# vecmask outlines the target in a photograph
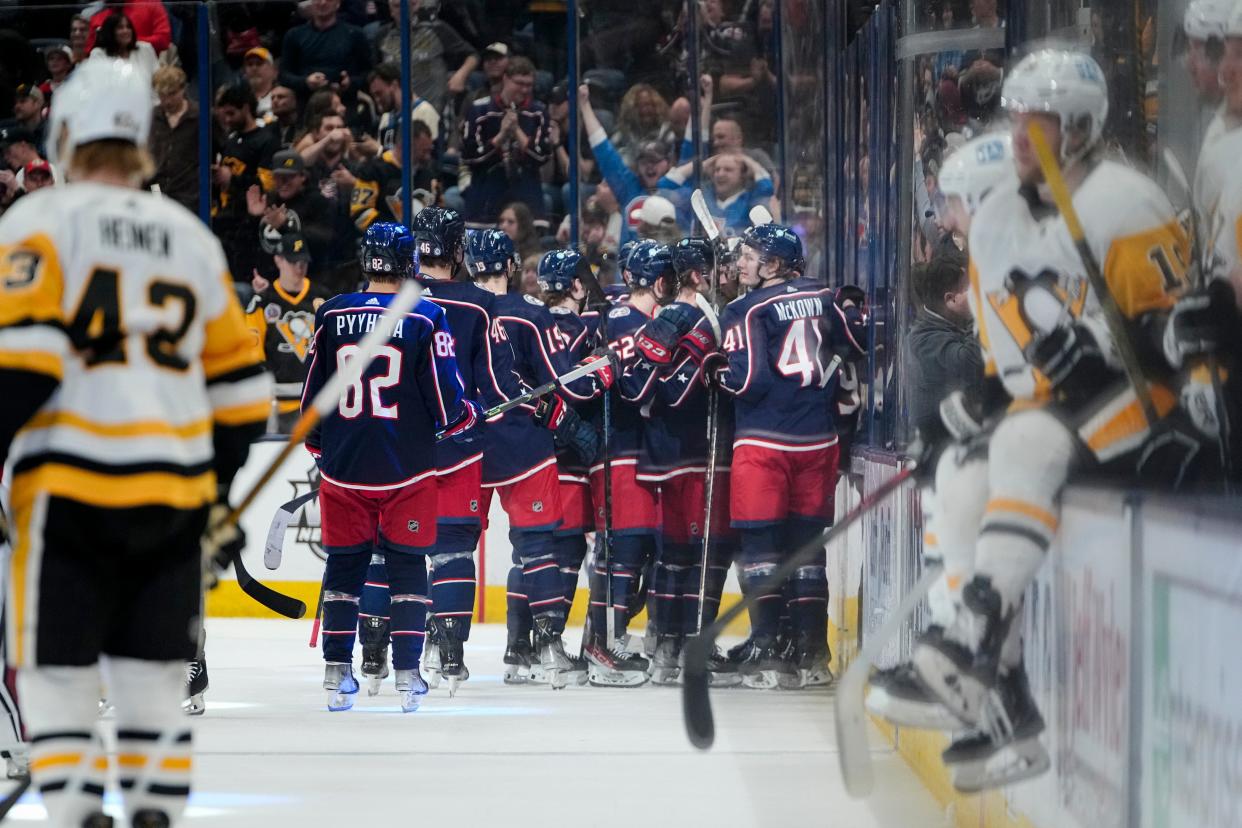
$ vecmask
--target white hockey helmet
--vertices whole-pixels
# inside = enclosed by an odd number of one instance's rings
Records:
[[[1186,9],[1183,19],[1183,30],[1187,38],[1203,41],[1214,39],[1221,39],[1225,36],[1226,26],[1236,5],[1234,0],[1191,0]]]
[[[946,197],[956,196],[960,198],[969,215],[973,216],[986,195],[1007,176],[1014,174],[1012,136],[1009,132],[985,134],[975,137],[954,151],[944,163],[938,175],[938,187]]]
[[[1005,80],[1002,90],[1002,107],[1013,113],[1043,112],[1058,115],[1061,121],[1062,143],[1062,161],[1079,158],[1100,141],[1109,108],[1108,91],[1103,72],[1097,62],[1088,54],[1062,49],[1042,49],[1028,55],[1017,64]],[[1075,135],[1086,135],[1083,143],[1070,152],[1070,138]]]
[[[53,98],[49,120],[47,148],[48,161],[57,166],[66,165],[74,149],[84,144],[105,139],[116,139],[131,142],[140,147],[146,146],[153,113],[151,79],[146,73],[126,61],[106,59],[92,59],[81,64],[58,90]]]

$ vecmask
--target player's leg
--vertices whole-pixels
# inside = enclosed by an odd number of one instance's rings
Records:
[[[655,563],[651,588],[653,613],[649,616],[649,626],[655,626],[656,644],[649,673],[655,684],[674,684],[680,673],[680,656],[686,632],[687,598],[692,599],[697,614],[698,573],[702,546],[703,478],[701,474],[688,473],[671,478],[661,485],[662,536]]]
[[[424,647],[429,588],[426,555],[435,548],[437,528],[438,484],[434,478],[428,478],[385,494],[380,507],[377,547],[384,555],[389,586],[390,604],[389,608],[393,665],[397,690],[401,695],[401,705],[404,712],[417,710],[422,696],[428,689],[418,670]]]
[[[353,704],[352,696],[359,690],[352,669],[352,659],[358,623],[359,603],[371,562],[379,515],[377,502],[359,490],[347,489],[324,480],[320,487],[321,533],[323,547],[327,555],[323,584],[322,650],[325,663],[324,689],[328,691],[328,709],[332,711],[348,710]]]
[[[430,557],[432,615],[429,630],[437,659],[425,659],[424,666],[429,671],[428,682],[433,688],[438,686],[441,675],[450,679],[453,686],[469,678],[469,672],[464,663],[464,642],[468,640],[476,597],[477,577],[475,555],[482,529],[482,511],[481,462],[475,462],[439,477],[439,501],[435,551]]]
[[[7,612],[5,594],[0,594],[0,662],[2,674],[0,678],[0,757],[5,759],[7,779],[19,779],[29,775],[29,744],[25,741],[24,728],[20,709],[17,703],[16,674],[7,657]],[[0,555],[8,557],[9,550],[5,547],[0,547]]]
[[[533,651],[531,640],[533,624],[523,574],[522,560],[518,551],[514,546],[506,586],[506,615],[507,643],[503,659],[504,667],[504,683],[514,685],[527,683],[530,679]]]
[[[99,705],[100,674],[98,664],[106,625],[111,621],[112,593],[117,573],[115,548],[98,523],[98,509],[43,494],[23,493],[20,477],[13,486],[12,545],[7,578],[7,657],[17,670],[18,697],[22,699],[33,787],[40,792],[51,824],[76,826],[102,811],[105,775],[104,754],[94,731]],[[178,674],[177,700],[179,704],[182,674]]]
[[[372,554],[359,603],[358,624],[358,634],[362,646],[361,673],[368,682],[368,695],[378,694],[382,680],[388,676],[389,644],[391,634],[390,595],[385,554],[377,548]]]

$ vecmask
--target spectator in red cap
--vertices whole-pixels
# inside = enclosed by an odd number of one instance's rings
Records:
[[[56,176],[52,165],[45,160],[40,159],[29,163],[23,168],[20,184],[27,194],[51,186],[56,183]]]
[[[171,44],[171,28],[165,8],[160,0],[106,0],[104,9],[93,16],[89,23],[89,31],[85,51],[89,54],[95,47],[99,31],[107,19],[115,14],[122,13],[130,20],[136,40],[150,44],[156,56],[168,49]]]

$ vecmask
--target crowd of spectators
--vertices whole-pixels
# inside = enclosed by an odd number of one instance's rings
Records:
[[[56,17],[43,12],[21,20],[3,19],[35,58],[9,61],[0,78],[11,92],[10,117],[0,125],[6,170],[0,171],[0,210],[59,173],[46,165],[46,116],[56,90],[82,60],[126,59],[152,78],[154,177],[151,184],[193,212],[203,210],[225,247],[240,293],[261,289],[279,276],[275,258],[282,236],[295,232],[306,241],[311,279],[332,291],[352,290],[359,276],[354,253],[359,235],[375,220],[402,220],[403,186],[408,166],[415,210],[432,203],[458,208],[472,227],[500,227],[513,238],[525,264],[569,240],[571,211],[579,215],[578,241],[592,262],[607,267],[620,244],[639,235],[672,240],[693,230],[688,194],[699,185],[721,229],[741,230],[755,204],[771,208],[781,185],[775,169],[773,0],[700,0],[696,4],[698,43],[689,43],[690,24],[683,6],[644,0],[634,4],[593,3],[583,21],[578,90],[569,88],[563,4],[541,0],[484,4],[478,0],[411,0],[411,89],[402,89],[400,0],[319,0],[217,3],[213,7],[206,84],[200,76],[197,4],[150,0],[94,0]],[[399,140],[403,103],[410,102],[413,158],[403,159]],[[570,102],[575,96],[581,110],[578,159],[569,157]],[[203,117],[210,120],[211,147],[199,145]],[[691,47],[701,73],[690,90]],[[577,206],[569,202],[574,171],[579,185]],[[697,97],[699,118],[690,117]]]

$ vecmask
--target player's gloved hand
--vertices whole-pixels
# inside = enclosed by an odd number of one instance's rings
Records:
[[[829,314],[832,318],[835,346],[834,350],[841,355],[844,362],[853,362],[867,355],[867,295],[863,289],[855,285],[845,285],[838,288],[834,293],[832,306]]]
[[[1162,345],[1166,358],[1173,367],[1180,367],[1188,357],[1216,353],[1227,349],[1237,340],[1240,321],[1232,286],[1226,280],[1214,279],[1205,287],[1186,294],[1174,306],[1165,325]]]
[[[685,334],[691,330],[697,320],[697,314],[689,307],[679,303],[667,306],[655,317],[649,321],[639,330],[635,343],[638,351],[650,362],[659,366],[671,362],[678,343]]]
[[[702,365],[708,356],[717,352],[717,344],[712,332],[701,327],[694,327],[680,338],[679,346],[696,365]]]
[[[245,546],[245,534],[237,524],[225,524],[225,519],[231,510],[225,492],[220,495],[216,503],[211,506],[205,529],[200,541],[203,564],[204,588],[213,589],[218,583],[222,574],[228,569],[234,557],[240,555]]]
[[[1089,394],[1093,390],[1091,386],[1099,382],[1106,364],[1097,335],[1084,320],[1072,320],[1047,332],[1036,334],[1026,347],[1026,356],[1031,365],[1043,373],[1053,387],[1072,395],[1082,392]]]
[[[443,431],[443,437],[451,439],[457,444],[470,445],[479,435],[477,428],[482,419],[482,412],[478,404],[470,400],[463,400],[463,413],[452,423],[447,425]]]
[[[942,400],[939,406],[940,419],[949,435],[955,441],[966,442],[984,431],[984,418],[980,402],[959,389],[951,392]]]
[[[1193,370],[1179,392],[1180,403],[1200,433],[1213,439],[1219,439],[1221,432],[1221,401],[1218,397],[1207,365],[1200,365]]]
[[[728,358],[722,352],[714,352],[707,355],[702,362],[702,378],[705,385],[710,388],[718,388],[722,385],[723,376],[728,368]]]
[[[598,369],[595,374],[596,383],[601,391],[609,390],[615,381],[618,362],[616,354],[606,347],[601,347],[594,350],[586,362],[601,357],[608,357],[608,364]]]
[[[537,423],[553,431],[555,443],[575,451],[584,463],[591,464],[599,452],[600,438],[595,429],[581,419],[575,410],[569,406],[557,395],[551,394],[537,400],[532,419]]]

